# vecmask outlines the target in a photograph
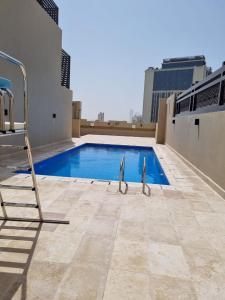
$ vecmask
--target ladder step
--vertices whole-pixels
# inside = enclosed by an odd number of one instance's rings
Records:
[[[29,254],[31,250],[30,249],[22,248],[16,248],[4,247],[0,247],[0,252],[16,253]]]
[[[18,122],[14,122],[14,126],[15,130],[13,131],[18,130],[24,130],[25,123]],[[12,131],[10,127],[10,122],[5,122],[5,127],[6,131]]]
[[[0,228],[3,229],[15,230],[28,231],[37,231],[38,228],[36,227],[24,227],[9,225],[4,225]]]
[[[13,145],[0,145],[0,148],[12,148],[20,150],[26,150],[29,148],[27,146]]]
[[[12,166],[8,165],[0,164],[0,168],[3,168],[16,171],[30,172],[32,171],[31,168],[24,166]]]
[[[17,190],[26,190],[35,191],[35,187],[26,186],[22,186],[6,185],[0,184],[0,189],[4,189]]]
[[[10,217],[1,217],[0,215],[0,220],[4,221],[8,221],[23,222],[32,222],[43,223],[60,224],[70,224],[70,222],[66,220],[59,220],[43,219],[38,219],[26,218]],[[0,238],[1,240],[1,235]]]
[[[0,139],[1,137],[12,136],[19,135],[27,133],[27,130],[15,130],[15,132],[8,131],[0,132]]]
[[[4,235],[0,235],[0,240],[11,240],[15,241],[13,240],[20,241],[34,241],[34,238],[30,237],[25,237],[21,235],[22,236],[17,236],[13,235],[13,236]]]
[[[34,208],[38,208],[38,205],[36,204],[18,203],[8,202],[3,202],[2,201],[1,206],[5,206],[18,207],[23,207]]]
[[[2,267],[11,268],[16,269],[14,268],[19,269],[25,269],[27,265],[26,263],[12,262],[4,261],[0,261],[0,266]]]

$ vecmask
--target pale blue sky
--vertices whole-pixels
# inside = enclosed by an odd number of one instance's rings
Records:
[[[98,112],[103,111],[106,119],[129,120],[129,110],[132,109],[136,112],[142,112],[142,107],[144,80],[144,70],[150,66],[160,67],[163,58],[204,54],[207,60],[207,64],[215,69],[219,67],[225,59],[225,0],[220,0],[82,0],[55,0],[60,9],[60,18],[59,24],[63,31],[63,47],[72,56],[71,81],[71,87],[74,92],[74,99],[80,99],[83,103],[82,117],[96,120]]]

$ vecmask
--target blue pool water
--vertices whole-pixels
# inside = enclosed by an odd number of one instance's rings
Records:
[[[119,174],[120,162],[123,156],[125,156],[125,180],[129,182],[141,182],[141,177],[144,157],[146,157],[146,181],[149,183],[169,185],[169,183],[153,149],[154,148],[148,147],[124,146],[96,144],[90,144],[88,143],[59,154],[55,156],[35,164],[35,170],[38,175],[46,175],[68,177],[89,178],[103,180],[113,180],[117,181],[119,178]]]

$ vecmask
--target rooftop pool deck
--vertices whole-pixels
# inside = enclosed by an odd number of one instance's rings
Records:
[[[218,195],[199,177],[172,151],[166,145],[156,145],[154,139],[144,138],[88,135],[72,141],[40,148],[33,151],[35,163],[75,146],[90,143],[140,146],[153,148],[171,185],[150,184],[152,191],[151,198],[141,194],[141,183],[130,183],[128,192],[125,196],[118,192],[118,182],[107,182],[84,179],[41,175],[37,176],[42,206],[45,216],[51,218],[61,218],[70,220],[70,225],[43,224],[19,222],[0,222],[0,299],[7,299],[92,300],[143,300],[148,299],[159,300],[193,299],[206,300],[225,299],[225,200]],[[28,174],[13,174],[14,170],[6,170],[0,167],[0,179],[7,183],[26,185],[31,181]],[[31,203],[33,194],[28,191],[9,191],[2,191],[7,201]],[[16,156],[0,156],[0,164],[17,165],[26,166],[25,157],[21,154]],[[13,216],[24,215],[24,209],[8,207],[8,211]],[[30,211],[29,216],[36,217]]]

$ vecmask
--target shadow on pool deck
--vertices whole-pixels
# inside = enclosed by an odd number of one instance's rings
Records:
[[[10,178],[15,175],[15,167],[25,168],[28,164],[27,156],[25,152],[24,151],[10,152],[4,152],[4,153],[0,151],[0,181],[6,180],[6,179]],[[34,162],[40,161],[47,158],[74,147],[77,145],[74,141],[68,140],[68,141],[56,143],[56,144],[41,146],[43,147],[32,148],[32,151]],[[6,166],[10,166],[10,168],[6,168]]]
[[[39,223],[37,227],[23,227],[15,225],[11,225],[12,223],[11,221],[9,226],[5,220],[0,226],[0,238],[1,242],[0,253],[0,283],[1,299],[4,300],[12,299],[19,289],[21,289],[20,300],[24,300],[27,299],[27,276],[34,252],[38,239],[42,226],[43,225]],[[14,241],[31,242],[31,247],[29,248],[13,247]],[[27,255],[26,262],[15,261],[15,254],[18,258],[21,255]],[[20,233],[24,231],[32,231],[35,235],[32,237],[27,237]],[[5,230],[10,230],[11,235],[5,235],[1,233]],[[6,242],[4,246],[3,245],[2,241]]]

